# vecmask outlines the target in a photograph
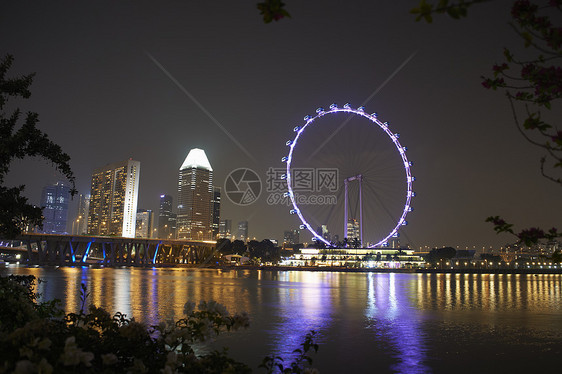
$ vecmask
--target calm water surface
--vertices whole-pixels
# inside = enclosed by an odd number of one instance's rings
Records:
[[[80,285],[85,282],[90,293],[89,302],[114,312],[119,311],[149,324],[154,324],[163,319],[180,319],[185,301],[215,300],[227,306],[231,312],[249,312],[252,326],[247,330],[223,335],[214,343],[216,347],[228,346],[232,356],[257,368],[263,357],[275,352],[288,359],[308,331],[313,329],[319,332],[320,351],[314,357],[314,365],[323,373],[484,373],[562,372],[562,275],[485,275],[302,272],[276,271],[111,268],[101,269],[63,267],[57,268],[32,268],[12,266],[0,270],[1,274],[31,274],[46,280],[37,287],[44,299],[59,298],[67,311],[77,311],[80,306]]]

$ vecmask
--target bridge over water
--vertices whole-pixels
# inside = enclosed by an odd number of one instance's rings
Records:
[[[169,240],[163,239],[132,238],[71,235],[35,234],[21,234],[17,239],[23,242],[27,251],[29,264],[46,265],[81,265],[94,263],[107,266],[145,266],[183,264],[202,264],[210,260],[216,248],[216,241],[204,241],[176,239]]]

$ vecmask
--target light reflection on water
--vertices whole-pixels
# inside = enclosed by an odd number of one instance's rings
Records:
[[[402,287],[397,284],[396,274],[369,273],[367,277],[368,288],[367,293],[367,306],[365,314],[369,322],[368,327],[374,330],[381,340],[387,340],[393,347],[393,356],[398,362],[390,367],[393,371],[401,373],[426,373],[431,371],[424,363],[426,356],[426,340],[420,325],[420,318],[417,311],[412,305],[408,292],[402,292]]]
[[[304,339],[307,332],[311,330],[324,330],[330,323],[332,310],[333,290],[339,290],[338,284],[334,280],[330,273],[308,272],[281,272],[278,277],[279,283],[273,286],[277,295],[275,313],[276,321],[273,326],[273,345],[276,351],[287,359],[290,354]]]
[[[66,311],[78,311],[80,307],[80,284],[86,284],[89,294],[88,301],[112,312],[120,311],[148,324],[156,324],[159,320],[181,318],[185,301],[215,300],[226,305],[231,312],[248,311],[252,320],[250,330],[222,335],[215,344],[229,346],[231,355],[256,367],[263,357],[274,352],[288,360],[309,330],[319,331],[320,352],[314,358],[315,365],[324,373],[351,372],[384,372],[411,373],[488,371],[492,364],[518,371],[527,364],[512,360],[527,356],[547,362],[562,353],[562,275],[425,274],[290,272],[235,270],[228,271],[214,270],[119,268],[114,269],[9,267],[0,273],[32,274],[47,281],[37,286],[45,299],[60,298]]]

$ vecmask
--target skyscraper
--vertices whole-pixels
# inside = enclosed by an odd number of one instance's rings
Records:
[[[321,227],[322,237],[328,241],[332,240],[331,239],[331,238],[327,225],[323,224]]]
[[[43,207],[43,215],[44,219],[42,232],[49,234],[67,234],[67,229],[66,231],[68,212],[68,208],[70,197],[70,185],[63,182],[59,182],[45,186],[42,191],[41,202],[41,207]]]
[[[138,209],[136,216],[136,227],[135,236],[138,238],[153,238],[153,228],[154,212],[151,210],[142,209]]]
[[[136,220],[140,166],[140,162],[130,159],[125,161],[107,165],[94,170],[92,177],[90,207],[88,218],[88,234],[105,236],[112,235],[126,237],[135,237]]]
[[[360,239],[360,229],[359,222],[355,219],[349,219],[347,225],[347,237],[350,242],[354,239]]]
[[[172,196],[163,194],[164,195],[160,195],[160,200],[158,220],[158,238],[163,239],[174,239],[176,236],[176,214],[172,212],[173,202]]]
[[[224,219],[226,220],[220,220],[219,229],[219,238],[226,238],[230,239],[232,235],[232,220],[228,219]]]
[[[169,220],[170,233],[169,234],[168,239],[176,239],[177,237],[177,213],[171,213]]]
[[[300,239],[300,231],[297,229],[293,230],[290,230],[284,231],[284,244],[298,244]]]
[[[213,192],[213,198],[211,202],[212,204],[212,222],[211,226],[212,234],[212,239],[218,239],[219,237],[220,216],[221,196],[221,187],[214,187]]]
[[[239,239],[243,241],[246,241],[248,238],[248,221],[240,221],[238,224],[238,235],[237,239]]]
[[[179,171],[178,190],[177,236],[181,239],[209,240],[212,236],[212,205],[213,191],[212,168],[203,149],[193,148],[188,154]]]
[[[90,195],[88,194],[79,194],[78,200],[78,204],[73,223],[72,224],[72,235],[83,235],[87,233],[88,213],[89,213]]]

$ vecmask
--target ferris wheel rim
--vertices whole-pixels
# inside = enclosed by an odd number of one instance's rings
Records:
[[[388,122],[381,122],[378,118],[377,113],[368,114],[364,111],[364,107],[360,107],[355,109],[346,103],[341,109],[335,104],[331,104],[329,110],[318,108],[315,116],[308,115],[304,117],[305,124],[294,128],[296,134],[293,140],[286,141],[286,145],[290,147],[288,155],[282,159],[286,164],[286,168],[287,194],[291,201],[293,208],[290,213],[298,216],[304,226],[313,236],[313,237],[331,247],[331,243],[315,231],[304,217],[296,202],[294,192],[291,183],[292,177],[291,172],[291,168],[293,153],[300,137],[306,128],[312,124],[315,120],[329,114],[340,113],[340,112],[358,115],[367,119],[379,126],[393,142],[401,157],[406,178],[406,199],[402,213],[395,226],[386,236],[375,244],[366,248],[373,248],[387,244],[389,239],[397,234],[400,227],[407,224],[406,217],[411,210],[411,199],[415,195],[412,189],[413,179],[411,172],[411,164],[406,155],[406,147],[402,146],[398,139],[400,135],[390,131]]]

